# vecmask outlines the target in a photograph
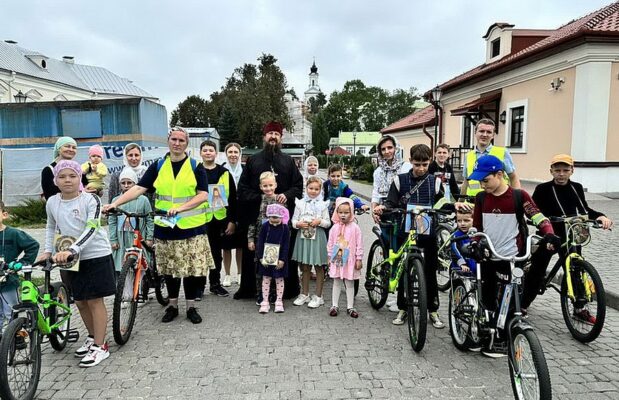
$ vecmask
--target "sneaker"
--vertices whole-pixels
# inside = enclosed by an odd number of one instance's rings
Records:
[[[233,281],[233,283],[239,284],[240,286],[241,280],[241,274],[237,274]]]
[[[170,306],[168,306],[165,311],[165,313],[161,320],[161,322],[166,323],[168,323],[174,320],[179,314],[178,307]]]
[[[74,354],[76,358],[77,357],[81,358],[88,354],[90,350],[90,348],[94,343],[94,337],[90,336],[88,336],[85,340],[82,346],[77,349]]]
[[[210,287],[210,292],[220,297],[227,297],[229,296],[229,292],[221,286]]]
[[[597,320],[595,316],[591,315],[589,311],[586,309],[582,309],[577,311],[575,310],[574,314],[574,318],[578,319],[579,320],[588,324],[594,325],[595,324]]]
[[[438,313],[439,312],[431,312],[430,315],[430,319],[432,322],[433,327],[437,329],[442,329],[446,326],[444,324],[440,319]]]
[[[359,315],[357,311],[353,308],[349,308],[348,310],[347,308],[347,313],[350,317],[354,318],[358,318]]]
[[[310,300],[310,296],[303,294],[299,294],[299,296],[294,300],[293,305],[298,306],[300,306],[306,303],[309,303],[311,299]]]
[[[270,310],[270,306],[269,302],[262,302],[260,305],[259,313],[264,314],[268,313]]]
[[[321,297],[316,296],[318,295],[315,295],[311,296],[311,299],[308,304],[308,307],[313,309],[321,306],[324,305],[324,299]]]
[[[389,311],[392,312],[399,312],[400,310],[397,304],[397,302],[395,302],[389,306]]]
[[[387,300],[385,304],[389,307],[393,306],[393,305],[397,304],[397,300],[391,299],[392,300]]]
[[[262,296],[261,292],[257,295],[256,300],[256,306],[261,306],[263,300],[263,296]]]
[[[330,316],[335,317],[339,314],[338,313],[339,310],[337,306],[332,306],[330,309],[329,314]]]
[[[99,346],[93,343],[90,347],[89,351],[81,360],[79,364],[80,367],[85,368],[92,367],[98,365],[102,361],[108,358],[110,354],[108,344],[104,343],[103,345]]]
[[[496,340],[495,341],[491,349],[488,345],[484,345],[481,350],[481,353],[485,356],[491,358],[498,358],[507,357],[506,344],[507,343]]]
[[[283,303],[282,301],[276,301],[275,303],[275,307],[274,312],[277,313],[282,313],[284,312],[284,308]]]
[[[191,307],[187,309],[186,314],[188,319],[194,324],[198,324],[202,322],[202,318],[201,317],[198,313],[196,308],[195,307]]]
[[[224,287],[230,287],[232,283],[232,279],[230,275],[226,275],[224,278],[222,285]]]
[[[397,325],[403,325],[406,319],[407,314],[406,311],[402,310],[401,309],[398,313],[397,317],[392,321],[392,324]]]

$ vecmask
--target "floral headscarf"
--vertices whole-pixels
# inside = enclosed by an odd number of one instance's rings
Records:
[[[71,160],[61,160],[53,167],[53,173],[54,177],[53,181],[56,186],[58,186],[57,177],[61,170],[70,169],[74,171],[78,176],[80,182],[79,187],[80,192],[84,190],[83,186],[81,182],[82,174],[82,169],[79,163],[75,161]]]
[[[284,225],[288,223],[289,219],[289,212],[287,208],[280,204],[271,204],[267,206],[266,214],[267,218],[273,216],[282,218],[282,222]]]
[[[378,178],[374,183],[378,190],[379,196],[383,198],[387,197],[391,184],[398,173],[404,162],[402,159],[401,153],[402,148],[394,137],[390,135],[384,135],[378,142],[376,147],[378,155],[378,165],[381,171],[381,173]],[[395,148],[394,157],[392,162],[390,165],[382,156],[380,149],[381,145],[388,140],[393,141]]]

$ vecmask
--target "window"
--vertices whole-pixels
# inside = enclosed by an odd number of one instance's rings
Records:
[[[505,146],[509,148],[511,152],[522,153],[526,152],[527,136],[527,113],[528,101],[527,99],[507,103],[506,107],[507,111]]]
[[[362,154],[365,155],[366,155],[366,147],[361,146],[360,148],[359,146],[357,152]]]
[[[347,146],[346,149],[346,151],[352,154],[353,152],[353,147],[351,146]]]
[[[497,38],[491,42],[491,58],[497,57],[500,53],[500,38]]]
[[[461,146],[464,148],[472,148],[472,137],[473,125],[471,121],[467,118],[463,116],[462,127],[462,135]]]

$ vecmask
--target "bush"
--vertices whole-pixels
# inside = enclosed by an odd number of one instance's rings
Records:
[[[367,162],[360,167],[362,171],[361,174],[361,179],[365,180],[369,182],[373,182],[373,174],[375,169],[373,164],[371,162]]]
[[[41,199],[26,199],[20,203],[20,205],[13,207],[9,209],[10,223],[14,225],[26,225],[45,224],[47,218],[45,205],[45,201]]]

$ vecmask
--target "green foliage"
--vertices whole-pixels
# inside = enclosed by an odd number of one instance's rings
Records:
[[[225,100],[221,110],[217,127],[218,132],[220,136],[220,148],[222,149],[229,143],[233,142],[240,143],[240,136],[238,130],[238,124],[237,117],[232,106],[229,101]]]
[[[15,226],[34,225],[45,224],[47,217],[45,205],[45,201],[41,199],[27,199],[22,201],[19,205],[9,209],[9,215],[10,219],[7,223]]]
[[[330,137],[327,128],[326,121],[324,117],[323,113],[319,113],[314,119],[312,126],[312,138],[313,148],[314,154],[324,154],[324,152],[328,147]]]
[[[370,162],[365,162],[360,168],[360,179],[367,180],[365,181],[373,182],[373,174],[375,169],[374,165]]]
[[[170,123],[171,126],[198,127],[210,127],[207,111],[208,102],[198,95],[190,95],[185,100],[178,104],[177,108],[172,111]]]

